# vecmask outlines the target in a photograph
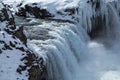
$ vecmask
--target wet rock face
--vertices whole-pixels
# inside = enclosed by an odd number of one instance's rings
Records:
[[[28,49],[26,43],[27,43],[27,39],[23,32],[23,26],[19,27],[15,25],[14,18],[8,6],[0,3],[0,35],[0,75],[1,73],[0,78],[2,80],[45,80],[46,74],[46,69],[43,58],[41,57],[36,56],[32,51]],[[11,77],[6,77],[6,76],[10,76]]]
[[[102,31],[106,30],[104,29],[106,24],[106,18],[105,20],[106,17],[102,15],[104,15],[101,11],[102,4],[102,0],[88,0],[88,2],[86,3],[91,4],[92,7],[95,12],[95,13],[91,18],[91,20],[92,24],[91,22],[92,26],[92,30],[88,33],[91,39],[94,39],[98,37],[102,36]]]
[[[103,35],[102,33],[104,32],[101,32],[105,30],[105,18],[104,16],[104,20],[100,14],[99,16],[93,17],[91,19],[92,21],[92,25],[93,29],[92,29],[90,33],[89,31],[89,35],[91,39],[94,39]]]
[[[106,39],[108,37],[105,35],[109,35],[107,32],[106,34],[107,30],[106,32],[108,26],[110,31],[111,30],[112,32],[112,27],[114,26],[111,26],[111,24],[112,22],[108,20],[110,20],[113,18],[110,19],[111,12],[110,14],[109,7],[107,6],[111,5],[115,8],[119,16],[120,9],[119,2],[115,1],[110,2],[106,3],[106,10],[107,8],[106,12],[103,10],[104,6],[103,8],[104,4],[103,6],[104,2],[103,4],[102,0],[95,0],[97,1],[93,0],[89,0],[92,2],[92,6],[94,10],[95,8],[95,15],[93,15],[92,19],[91,17],[92,25],[92,29],[90,33],[89,31],[89,37],[90,35],[91,39],[95,39],[99,37],[100,39],[101,35],[103,38],[103,35]],[[108,18],[109,16],[109,19]]]
[[[93,39],[100,35],[100,34],[103,29],[104,22],[102,16],[103,15],[93,15],[93,17],[91,19],[92,25],[92,29],[90,33],[89,31],[89,37],[90,35],[91,39]],[[97,13],[101,14],[100,11],[101,6],[99,5],[101,4],[100,0],[88,0],[88,3],[92,5],[93,11],[94,9],[96,14]]]
[[[24,8],[18,8],[20,9],[17,11],[20,11],[16,13],[16,15],[25,17],[29,17],[34,16],[34,17],[43,19],[52,17],[54,16],[45,9],[43,9],[41,8],[36,6],[37,4],[38,3],[34,3],[30,5],[28,4],[26,4]]]

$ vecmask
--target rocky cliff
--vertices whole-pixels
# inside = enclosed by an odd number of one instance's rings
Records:
[[[45,76],[46,70],[44,65],[43,64],[43,58],[35,55],[35,53],[30,50],[27,46],[27,39],[24,33],[23,28],[25,27],[21,26],[16,26],[15,23],[14,18],[8,6],[1,3],[0,4],[0,80],[45,80]]]

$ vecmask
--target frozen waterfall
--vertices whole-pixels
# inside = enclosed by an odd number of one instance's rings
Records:
[[[111,3],[106,3],[101,1],[99,7],[101,7],[96,9],[95,5],[91,6],[90,4],[87,4],[79,9],[79,20],[77,24],[75,24],[67,22],[60,22],[48,20],[30,19],[29,22],[24,22],[26,23],[24,24],[29,23],[29,25],[25,25],[26,30],[28,34],[29,41],[28,45],[32,46],[38,54],[38,55],[43,56],[44,60],[45,60],[45,64],[47,67],[47,72],[48,72],[47,76],[47,80],[120,80],[120,61],[119,63],[120,57],[120,30],[120,21],[118,12],[118,8],[116,7]],[[119,3],[115,5],[119,6]]]

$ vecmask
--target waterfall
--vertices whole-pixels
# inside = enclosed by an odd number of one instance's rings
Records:
[[[25,27],[29,34],[28,36],[29,40],[29,45],[32,45],[37,53],[44,58],[46,67],[47,67],[47,80],[120,80],[120,65],[119,61],[120,51],[119,41],[120,33],[120,25],[119,12],[118,14],[119,9],[118,8],[119,7],[117,4],[117,9],[114,5],[110,3],[106,3],[104,0],[100,0],[99,6],[93,5],[92,3],[88,3],[87,2],[85,6],[79,8],[79,13],[78,17],[80,21],[76,24],[65,22],[61,22],[46,20],[42,20],[32,19],[30,23],[38,23],[40,24],[32,25],[26,25],[26,27]],[[79,4],[82,5],[82,3]]]

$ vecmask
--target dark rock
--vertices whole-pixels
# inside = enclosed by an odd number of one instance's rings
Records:
[[[27,17],[27,14],[26,11],[27,13],[26,9],[22,8],[19,8],[19,12],[16,13],[16,15],[24,17]]]
[[[2,44],[6,42],[5,41],[0,40],[1,45]]]
[[[4,47],[7,49],[12,50],[12,49],[9,45],[5,44],[4,43]]]
[[[10,46],[15,47],[15,43],[14,45],[10,40],[9,44],[10,42]]]
[[[65,12],[69,13],[67,14],[70,15],[75,15],[73,14],[78,13],[78,8],[69,8],[65,9]]]
[[[21,26],[20,28],[13,33],[13,35],[20,39],[23,43],[24,44],[26,45],[27,41],[27,39],[23,31],[24,29],[23,28],[25,27]]]
[[[24,52],[25,51],[24,47],[16,47],[16,49],[18,49]]]
[[[42,9],[36,6],[30,6],[27,4],[26,3],[25,8],[19,8],[18,13],[17,11],[16,15],[26,17],[31,17],[27,15],[29,14],[37,18],[39,18],[44,19],[49,18],[54,16],[45,9]],[[37,5],[37,3],[32,3],[32,5]]]
[[[27,66],[25,66],[19,65],[19,69],[18,67],[17,71],[19,74],[23,74],[21,72],[26,70]]]
[[[0,53],[1,55],[2,51],[0,48]]]
[[[5,56],[8,58],[10,58],[10,56]]]
[[[21,72],[25,70],[30,67],[32,68],[28,69],[29,75],[28,73],[29,77],[29,80],[43,80],[41,79],[46,78],[46,73],[47,73],[45,65],[43,65],[43,63],[39,60],[43,59],[42,60],[44,59],[36,57],[33,53],[32,53],[28,51],[26,52],[28,53],[27,56],[26,56],[20,60],[23,61],[27,61],[23,67],[21,64],[17,70],[17,72],[21,74]]]
[[[39,66],[32,66],[32,68],[28,70],[30,74],[28,74],[32,76],[29,77],[29,80],[41,80],[45,79],[46,76],[43,76],[46,74],[43,72],[46,72],[46,69],[42,68],[40,70]]]

